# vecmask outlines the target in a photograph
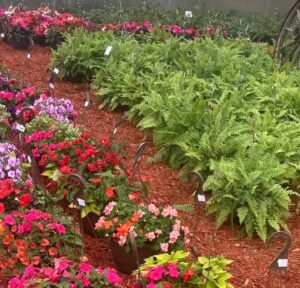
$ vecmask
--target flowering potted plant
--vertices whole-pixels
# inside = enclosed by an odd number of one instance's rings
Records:
[[[118,202],[111,202],[104,208],[103,212],[104,216],[101,216],[95,226],[100,235],[111,237],[111,251],[117,266],[120,271],[126,273],[130,273],[137,268],[135,256],[132,252],[129,239],[130,232],[131,230],[135,238],[136,247],[139,249],[140,259],[140,263],[145,258],[160,252],[166,252],[182,248],[189,243],[188,235],[189,231],[188,227],[182,225],[180,220],[177,217],[177,210],[169,206],[162,208],[158,208],[153,203],[147,206],[137,205],[132,201],[124,199]]]
[[[34,105],[34,106],[38,111],[40,113],[56,119],[61,122],[72,123],[73,123],[76,115],[71,101],[69,100],[56,98],[54,97],[48,97],[44,94],[41,94],[39,98],[35,100]]]
[[[179,288],[183,287],[188,288],[198,287],[203,288],[207,287],[216,288],[233,288],[233,284],[235,280],[230,273],[226,270],[228,265],[233,262],[223,257],[213,257],[209,258],[201,256],[194,262],[187,260],[189,253],[182,251],[178,251],[170,254],[162,254],[146,259],[145,263],[140,268],[146,283],[147,287],[156,288],[162,287],[167,288]],[[139,285],[133,285],[132,288],[143,288]]]
[[[72,223],[69,219],[59,215],[59,222],[53,215],[34,209],[21,212],[15,212],[9,213],[0,217],[0,240],[2,244],[0,247],[0,270],[5,274],[9,275],[13,274],[17,276],[21,275],[26,267],[30,264],[34,266],[44,265],[52,265],[55,258],[60,256],[77,257],[74,252],[74,248],[82,244],[78,236],[78,231],[74,231]]]
[[[9,281],[8,288],[15,288],[26,287],[30,288],[55,287],[66,287],[75,288],[79,287],[100,288],[106,287],[110,288],[114,287],[119,288],[123,287],[121,283],[121,279],[118,275],[115,269],[107,268],[102,269],[100,268],[95,269],[93,266],[85,262],[75,263],[72,261],[65,258],[54,259],[54,267],[36,267],[33,265],[28,266],[20,278],[14,278]]]
[[[7,142],[4,142],[0,143],[0,180],[2,179],[6,179],[10,178],[14,181],[20,181],[24,179],[27,179],[28,169],[31,166],[28,162],[28,160],[24,154],[20,152],[14,144]]]
[[[122,164],[118,146],[111,143],[109,137],[103,137],[100,143],[96,143],[88,134],[84,133],[80,138],[77,138],[73,141],[65,141],[55,144],[44,145],[33,150],[34,156],[38,156],[40,169],[44,169],[43,175],[56,182],[59,188],[57,193],[64,195],[69,202],[73,202],[79,193],[78,189],[68,189],[68,176],[72,174],[80,174],[84,181],[84,191],[85,205],[82,211],[82,218],[85,218],[88,214],[91,218],[92,227],[87,221],[88,227],[84,225],[85,232],[93,235],[94,231],[93,227],[105,204],[113,200],[117,200],[118,196],[128,195],[134,191],[138,192],[145,188],[141,183],[132,183],[128,177],[130,173]]]
[[[7,111],[5,106],[0,104],[0,139],[2,139],[4,138],[6,134],[11,128],[9,121],[10,119],[10,115]]]
[[[33,182],[29,179],[24,183],[21,181],[12,181],[12,179],[6,179],[4,180],[0,180],[0,215],[5,211],[17,210],[19,208],[24,208],[29,206],[33,201],[32,193],[33,189]]]

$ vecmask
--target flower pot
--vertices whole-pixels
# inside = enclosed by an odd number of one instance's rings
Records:
[[[19,39],[11,38],[8,40],[8,44],[12,46],[14,49],[23,50],[28,50],[30,46],[30,40],[29,38],[25,38]]]
[[[35,44],[42,46],[45,46],[43,47],[47,46],[46,40],[46,36],[34,36],[33,40]]]
[[[116,265],[117,269],[121,272],[129,275],[130,274],[139,267],[137,265],[137,260],[133,252],[134,251],[131,251],[127,253],[123,247],[121,247],[115,239],[111,239],[110,243],[110,247],[112,255]],[[139,259],[139,263],[140,265],[144,263],[145,259],[155,255],[157,254],[151,249],[151,245],[145,245],[144,247],[138,248]]]
[[[81,221],[82,221],[82,228],[84,233],[89,235],[93,237],[97,236],[96,235],[95,228],[94,230],[95,225],[98,221],[100,216],[95,213],[92,212],[87,215],[88,216],[83,217]]]

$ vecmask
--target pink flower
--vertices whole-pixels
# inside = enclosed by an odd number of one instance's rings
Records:
[[[148,273],[147,278],[153,281],[157,281],[161,280],[164,275],[164,268],[162,266],[158,266],[154,268]]]
[[[118,242],[118,243],[120,246],[124,246],[126,242],[126,237],[124,236],[120,236]]]
[[[114,206],[118,205],[117,204],[117,203],[113,201],[109,203],[105,208],[103,212],[105,216],[106,214],[106,216],[110,215],[113,210]]]
[[[148,210],[153,214],[156,216],[158,216],[160,213],[159,207],[158,209],[154,204],[149,204],[148,206]]]
[[[113,285],[117,285],[121,283],[121,279],[118,275],[116,270],[112,268],[109,268],[105,271],[107,272],[106,277],[111,284]]]
[[[161,242],[160,247],[163,252],[168,252],[169,246],[169,244],[167,243],[162,243]]]
[[[146,238],[151,242],[154,238],[155,240],[155,236],[156,237],[154,232],[149,232],[145,234]]]
[[[7,225],[14,225],[15,224],[15,220],[11,215],[7,215],[4,219],[4,223]]]
[[[169,275],[174,278],[178,278],[180,275],[180,273],[178,269],[176,264],[172,263],[170,263],[167,265],[168,273]]]
[[[95,225],[95,229],[99,229],[102,228],[103,224],[104,226],[105,221],[105,217],[103,216],[101,216],[98,221]]]
[[[175,217],[177,217],[178,214],[176,209],[175,209],[170,206],[168,206],[164,208],[162,212],[162,216],[166,217],[170,216],[170,218]]]
[[[92,270],[92,266],[90,264],[84,263],[80,263],[78,267],[80,271],[80,272],[85,273],[90,273]]]
[[[180,232],[177,230],[173,230],[170,234],[169,238],[169,242],[170,244],[174,244],[177,240],[180,235]]]

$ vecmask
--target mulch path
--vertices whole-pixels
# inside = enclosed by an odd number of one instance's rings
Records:
[[[222,255],[234,261],[230,268],[236,280],[235,287],[284,287],[295,288],[300,287],[300,230],[299,217],[295,217],[288,222],[293,241],[289,256],[289,263],[287,275],[279,272],[268,273],[269,265],[282,247],[282,242],[276,241],[270,245],[265,244],[257,238],[249,239],[245,237],[238,239],[238,233],[229,224],[217,230],[213,226],[213,217],[204,215],[203,208],[199,207],[197,214],[181,215],[192,231],[192,245],[196,247],[202,255]],[[153,156],[157,150],[151,140],[151,135],[148,135],[147,146],[140,167],[140,171],[143,176],[150,184],[149,196],[151,201],[160,204],[179,204],[194,203],[191,195],[195,189],[195,183],[190,182],[186,183],[179,179],[178,172],[163,163],[148,164],[147,158]],[[92,96],[92,104],[88,112],[84,108],[84,100],[86,88],[86,84],[77,84],[63,81],[56,84],[55,96],[71,99],[78,114],[77,124],[82,126],[96,138],[106,135],[110,135],[114,126],[119,120],[122,114],[118,112],[113,112],[106,109],[99,110],[94,98]],[[42,47],[35,47],[31,53],[31,58],[24,64],[27,52],[14,50],[1,41],[0,46],[0,62],[8,68],[11,72],[24,78],[29,83],[43,88],[47,88],[47,70],[51,57],[50,49]],[[114,265],[107,241],[103,239],[96,239],[86,235],[85,240],[87,256],[93,264],[103,266]],[[125,150],[132,159],[139,144],[143,139],[145,134],[139,130],[131,123],[126,120],[117,133],[116,140],[125,142]],[[124,279],[129,288],[130,278],[124,275]],[[128,165],[132,165],[132,160],[128,160]]]

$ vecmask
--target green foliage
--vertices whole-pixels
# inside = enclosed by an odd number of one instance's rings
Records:
[[[198,170],[207,180],[205,187],[212,192],[212,199],[208,204],[208,212],[217,214],[216,222],[218,227],[226,221],[238,218],[240,224],[250,237],[256,232],[264,241],[271,230],[286,228],[285,221],[289,214],[290,196],[292,192],[287,188],[290,181],[299,180],[300,142],[300,118],[299,101],[300,72],[292,70],[288,65],[278,70],[268,50],[265,45],[255,44],[246,39],[230,40],[204,38],[185,41],[175,38],[168,38],[163,41],[154,41],[149,36],[140,41],[132,37],[122,37],[114,40],[112,53],[105,62],[101,64],[94,78],[94,87],[98,89],[97,97],[101,102],[101,107],[107,105],[111,110],[121,106],[129,109],[129,116],[141,129],[152,129],[154,143],[160,147],[159,157],[164,159],[174,167],[179,168],[183,174]]]
[[[94,22],[101,24],[112,23],[121,23],[127,21],[138,21],[136,22],[150,21],[155,26],[175,24],[188,28],[193,27],[202,30],[207,27],[222,28],[227,29],[230,37],[246,37],[256,41],[262,41],[272,43],[272,40],[277,38],[283,20],[282,17],[274,15],[268,16],[261,14],[236,15],[231,12],[219,12],[208,10],[201,8],[197,9],[193,9],[193,17],[189,18],[185,17],[185,9],[165,9],[159,6],[148,5],[146,1],[136,7],[124,8],[116,7],[110,4],[100,8],[95,5],[95,3],[88,5],[85,0],[79,7],[74,7],[73,12],[78,15]]]
[[[140,268],[143,274],[146,275],[146,279],[153,285],[159,287],[163,287],[162,284],[166,280],[175,288],[184,287],[191,288],[193,287],[230,288],[234,287],[227,281],[231,279],[232,275],[226,271],[228,265],[233,262],[223,257],[211,257],[209,258],[201,256],[195,262],[189,262],[187,259],[189,253],[182,251],[177,251],[170,254],[164,254],[156,255],[145,260],[145,263]],[[168,273],[164,274],[164,271],[168,271],[169,265],[172,265],[173,269],[179,272],[177,277],[169,277]],[[162,271],[160,278],[156,277],[151,277],[152,270],[154,275],[156,271]],[[185,276],[190,272],[190,277],[185,277]]]

